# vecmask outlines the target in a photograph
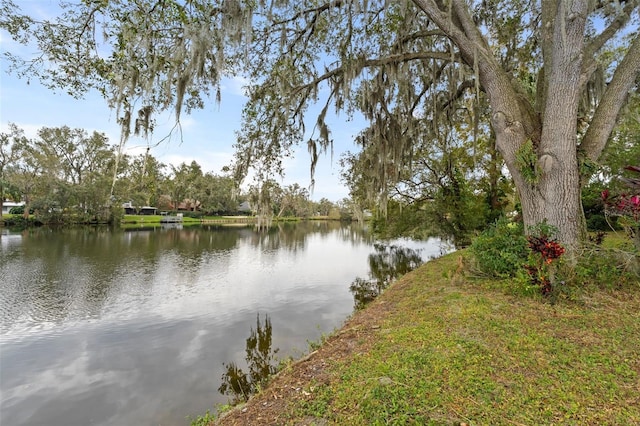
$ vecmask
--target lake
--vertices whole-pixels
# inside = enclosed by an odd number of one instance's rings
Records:
[[[271,341],[279,359],[306,354],[309,345],[340,326],[357,305],[350,287],[354,280],[371,278],[372,258],[385,252],[364,227],[358,225],[311,221],[278,225],[265,232],[256,232],[251,226],[141,227],[118,229],[83,227],[62,229],[38,228],[17,232],[0,228],[0,391],[0,425],[74,425],[180,425],[231,399],[218,391],[230,362],[245,367],[245,341],[266,317],[270,320]],[[449,250],[437,239],[421,242],[402,240],[390,242],[395,246],[408,249],[426,260]]]

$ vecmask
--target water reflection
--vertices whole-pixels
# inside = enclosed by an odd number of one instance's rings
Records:
[[[271,350],[272,342],[272,329],[271,320],[267,314],[263,326],[258,315],[255,328],[251,328],[250,336],[246,339],[245,360],[249,373],[244,372],[235,362],[223,363],[225,371],[222,377],[222,383],[218,389],[221,394],[231,396],[233,405],[246,400],[258,390],[265,385],[271,375],[277,372],[275,355],[279,349]],[[397,278],[411,271],[421,265],[423,261],[419,250],[401,246],[377,243],[373,245],[375,251],[368,256],[369,273],[370,279],[356,278],[350,286],[350,290],[353,294],[355,301],[355,309],[360,309],[379,295]]]
[[[4,229],[0,235],[0,409],[3,425],[81,425],[117,426],[131,424],[184,424],[187,416],[203,413],[212,407],[229,401],[217,391],[230,361],[246,376],[245,389],[259,383],[257,371],[273,371],[274,358],[264,347],[278,347],[284,357],[299,355],[308,349],[308,343],[337,328],[353,311],[353,296],[347,285],[357,276],[368,277],[372,259],[380,257],[366,229],[353,224],[305,222],[279,225],[259,235],[250,227],[205,226],[176,228],[158,227],[135,227],[124,230],[95,227],[54,229],[42,228],[15,232]],[[427,255],[439,254],[439,241],[421,242]],[[254,333],[248,354],[244,338],[252,325]],[[256,322],[256,312],[269,312],[268,321],[260,316]],[[264,360],[269,362],[251,366],[251,360]]]
[[[279,349],[272,350],[272,325],[268,315],[265,316],[264,325],[262,325],[259,314],[257,314],[256,329],[251,328],[250,336],[246,340],[245,357],[245,361],[248,368],[248,373],[244,372],[235,362],[222,363],[226,371],[221,377],[222,383],[218,389],[221,394],[228,395],[233,397],[232,402],[234,404],[247,400],[260,388],[265,386],[270,376],[277,372],[275,355]]]
[[[277,265],[283,262],[292,263],[305,255],[310,243],[316,244],[336,237],[359,247],[370,242],[371,238],[361,227],[346,226],[333,222],[280,223],[263,233],[254,232],[252,225],[230,227],[221,225],[215,225],[177,228],[141,226],[113,230],[107,227],[51,228],[30,228],[17,233],[3,234],[0,249],[0,272],[3,278],[0,288],[0,330],[2,334],[31,328],[48,328],[74,320],[97,318],[117,304],[123,293],[152,296],[155,280],[172,280],[176,286],[188,287],[202,281],[203,270],[215,278],[226,273],[233,267],[244,269],[240,278],[251,272],[256,268],[261,268],[263,277]],[[242,259],[243,265],[237,265],[237,259]]]
[[[374,246],[375,252],[369,255],[369,279],[357,278],[350,284],[350,291],[353,293],[355,309],[360,309],[380,295],[395,279],[411,271],[419,266],[423,263],[419,250],[395,245],[388,245],[377,243]]]

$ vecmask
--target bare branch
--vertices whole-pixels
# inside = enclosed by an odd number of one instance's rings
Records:
[[[332,8],[340,8],[343,4],[343,0],[335,0],[322,4],[317,7],[300,11],[289,18],[284,20],[272,22],[271,26],[282,26],[295,21],[307,15],[313,14],[317,16],[319,14],[323,12]]]

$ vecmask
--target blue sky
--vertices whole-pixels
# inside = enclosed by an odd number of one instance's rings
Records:
[[[182,117],[182,138],[176,133],[169,139],[154,147],[158,141],[166,137],[174,123],[174,115],[166,114],[157,118],[157,127],[150,140],[132,137],[126,147],[126,153],[134,155],[144,152],[148,143],[152,146],[151,153],[163,163],[177,165],[183,162],[197,161],[204,171],[211,171],[219,174],[222,167],[229,164],[233,157],[233,144],[235,140],[235,132],[240,126],[242,107],[246,99],[242,93],[243,80],[237,79],[226,79],[222,85],[222,102],[218,106],[212,98],[204,109]],[[24,130],[29,137],[35,137],[37,130],[43,127],[56,127],[65,126],[106,133],[111,144],[119,142],[119,130],[114,113],[98,93],[90,93],[81,100],[77,100],[63,92],[55,93],[40,84],[37,80],[27,81],[8,74],[6,61],[2,58],[0,64],[0,131],[6,132],[8,123],[14,123]],[[347,116],[328,117],[334,142],[333,159],[329,153],[320,157],[316,171],[315,185],[311,198],[317,200],[324,197],[335,202],[348,196],[348,190],[340,181],[340,169],[338,161],[344,150],[356,151],[353,140],[364,124],[359,120],[347,121]],[[306,188],[311,184],[309,155],[305,144],[298,149],[294,158],[285,160],[285,178],[278,181],[282,186],[297,183]],[[53,0],[33,0],[18,2],[24,11],[37,14],[52,10],[58,2]],[[0,45],[2,51],[20,52],[25,54],[34,53],[12,41],[5,32],[0,32]],[[315,122],[315,117],[309,116],[310,123]]]

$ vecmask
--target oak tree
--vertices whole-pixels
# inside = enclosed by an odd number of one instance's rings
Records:
[[[214,2],[199,0],[89,0],[67,5],[57,19],[40,22],[22,14],[9,0],[3,0],[0,25],[18,40],[37,43],[42,55],[13,62],[16,72],[40,77],[53,88],[63,87],[75,95],[96,87],[117,110],[123,128],[121,146],[132,133],[151,130],[153,113],[172,108],[178,121],[182,110],[201,107],[208,93],[219,99],[221,76],[242,74],[250,79],[249,98],[238,140],[237,176],[244,176],[251,167],[266,178],[282,169],[282,159],[305,141],[311,155],[312,173],[320,153],[331,148],[330,109],[347,114],[357,111],[373,124],[372,138],[382,155],[393,157],[392,165],[399,169],[410,153],[421,126],[414,126],[416,118],[438,124],[442,113],[461,97],[487,98],[497,151],[501,154],[517,187],[526,226],[545,221],[558,228],[560,241],[572,247],[578,244],[585,230],[579,190],[594,162],[598,161],[630,91],[636,89],[640,65],[640,39],[637,35],[639,0],[613,1],[573,0],[469,0],[328,0],[301,2],[227,0]],[[618,60],[604,54],[612,43],[624,52]],[[318,112],[309,132],[309,112]]]

